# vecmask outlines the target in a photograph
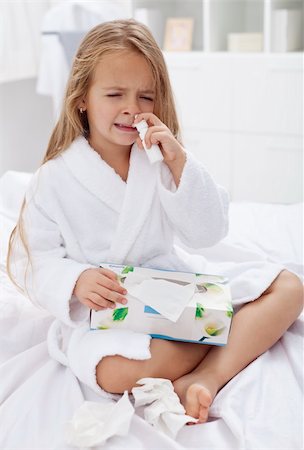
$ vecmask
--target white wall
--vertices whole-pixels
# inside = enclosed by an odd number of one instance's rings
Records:
[[[4,83],[0,83],[0,103],[1,107],[0,114],[0,177],[6,170],[15,170],[32,172],[38,167],[44,155],[49,137],[54,124],[51,98],[39,95],[35,91],[36,79],[25,79]]]

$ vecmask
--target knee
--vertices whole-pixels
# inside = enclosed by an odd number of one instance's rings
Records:
[[[114,394],[123,394],[126,390],[130,392],[140,378],[144,377],[145,369],[145,361],[137,361],[129,360],[117,355],[115,356],[108,356],[103,358],[98,364],[96,368],[96,379],[99,386],[107,392]]]
[[[278,292],[282,293],[285,300],[288,300],[288,305],[294,308],[298,316],[301,312],[303,308],[304,294],[304,287],[301,281],[298,276],[291,272],[285,270],[280,273],[275,282],[273,288]]]
[[[115,394],[120,394],[124,392],[126,388],[125,378],[123,372],[119,369],[119,365],[118,356],[107,356],[102,359],[98,364],[96,368],[96,379],[99,386],[107,392]]]
[[[304,300],[304,287],[302,281],[294,274],[288,271],[290,290],[290,294],[291,300],[295,305],[297,309],[298,313],[297,315],[298,315],[302,312],[303,308]]]

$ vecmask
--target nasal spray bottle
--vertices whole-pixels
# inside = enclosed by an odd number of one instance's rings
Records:
[[[148,125],[146,121],[144,120],[143,120],[136,124],[135,125],[135,126],[138,132],[144,148],[149,160],[151,164],[162,161],[164,159],[161,151],[158,145],[156,144],[152,144],[151,148],[147,148],[145,142],[145,136],[148,129]]]

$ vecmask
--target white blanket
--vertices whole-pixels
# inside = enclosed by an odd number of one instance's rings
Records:
[[[285,334],[277,344],[251,364],[224,387],[217,396],[211,408],[209,421],[205,424],[184,427],[179,433],[175,441],[155,430],[142,419],[140,412],[134,415],[128,437],[112,437],[103,448],[112,449],[126,448],[133,449],[187,449],[202,448],[218,450],[227,449],[253,450],[276,449],[302,449],[302,361],[303,315]],[[46,337],[52,318],[32,305],[10,285],[3,270],[0,274],[0,404],[0,448],[37,449],[69,449],[63,439],[64,424],[71,418],[84,399],[103,402],[103,397],[94,392],[76,379],[71,370],[50,358],[47,350]],[[291,241],[298,244],[296,223],[290,222],[289,232],[280,234],[282,246],[271,247],[271,240],[277,231],[268,234],[261,220],[259,233],[253,233],[252,243],[247,235],[248,224],[246,217],[253,220],[257,211],[267,219],[266,205],[259,210],[259,205],[233,205],[230,212],[231,228],[229,236],[219,245],[205,253],[212,262],[240,257],[241,252],[232,253],[232,244],[236,244],[236,235],[245,259],[255,247],[259,249],[263,261],[267,252],[270,259],[280,263],[289,262],[300,269],[299,251],[292,253],[288,246]],[[0,210],[2,262],[7,242],[4,238],[8,235],[14,221]],[[283,204],[276,211],[269,206],[269,214],[281,215],[281,223],[290,220],[291,214],[283,212]],[[287,205],[284,211],[292,211]]]
[[[109,449],[192,449],[237,450],[301,449],[303,444],[301,436],[302,424],[303,387],[302,378],[303,357],[301,352],[303,348],[303,315],[285,334],[277,344],[251,364],[224,387],[217,396],[211,408],[208,423],[182,428],[175,441],[155,430],[137,414],[133,417],[129,435],[125,437],[115,437],[110,439],[104,448]],[[86,387],[76,379],[70,369],[51,359],[48,354],[46,340],[47,329],[52,319],[33,307],[10,286],[2,272],[0,280],[1,286],[6,294],[1,303],[0,372],[1,385],[0,390],[0,422],[1,426],[0,441],[0,449],[69,449],[63,439],[64,426],[84,400],[103,402],[103,397]]]

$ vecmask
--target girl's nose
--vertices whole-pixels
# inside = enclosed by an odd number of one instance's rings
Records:
[[[135,115],[140,113],[140,109],[138,104],[137,101],[134,100],[129,102],[128,103],[125,107],[123,111],[123,114],[127,114],[130,115],[135,116]]]
[[[135,111],[131,110],[127,110],[123,111],[123,114],[128,115],[130,115],[134,117],[134,119],[137,114],[140,114],[141,111],[138,109],[134,110]]]

